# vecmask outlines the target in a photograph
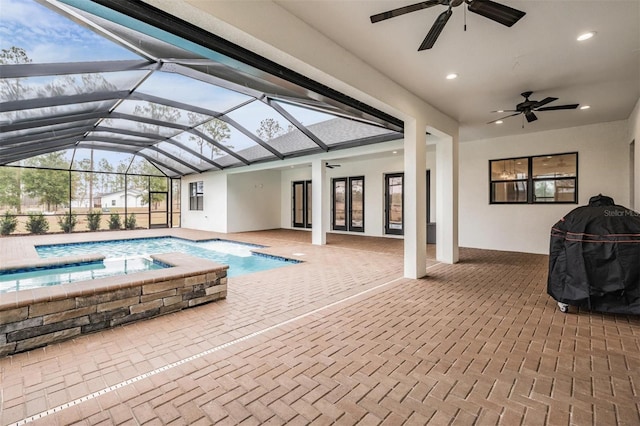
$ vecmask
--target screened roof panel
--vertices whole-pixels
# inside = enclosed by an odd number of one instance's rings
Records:
[[[226,155],[221,157],[216,160],[217,163],[224,167],[234,167],[241,166],[244,164],[236,158],[232,156],[228,155]]]
[[[96,131],[100,131],[104,128],[108,127],[121,129],[125,131],[139,132],[147,134],[152,137],[164,139],[175,135],[183,131],[183,130],[175,128],[156,125],[157,124],[147,123],[140,121],[133,121],[128,119],[114,118],[104,119],[96,128]]]
[[[390,134],[394,133],[382,127],[343,117],[315,110],[293,105],[285,102],[275,102],[308,128],[309,130],[327,145],[331,146],[345,142]]]
[[[170,173],[170,175],[181,174],[187,174],[196,172],[200,172],[195,166],[191,166],[185,161],[179,161],[164,154],[156,151],[152,149],[147,148],[138,152],[143,155],[150,160],[155,162],[177,172],[178,173]]]
[[[89,129],[95,122],[95,120],[85,120],[81,121],[77,121],[44,126],[42,127],[36,127],[6,132],[0,132],[0,141],[6,141],[10,145],[12,139],[24,136],[47,132],[51,132],[61,130],[70,129],[85,128]]]
[[[203,134],[213,141],[239,154],[243,150],[247,148],[254,147],[259,144],[257,142],[228,123],[218,119],[214,119],[194,129]],[[216,153],[214,158],[227,154],[227,152],[217,147],[214,150]]]
[[[118,172],[118,166],[122,164],[126,167],[130,164],[133,157],[133,155],[128,153],[109,151],[105,151],[101,149],[93,149],[89,148],[90,144],[83,144],[80,146],[87,146],[87,148],[77,148],[73,157],[72,169],[79,170],[84,169],[99,172]],[[84,163],[83,167],[80,167],[80,163]]]
[[[337,117],[330,120],[308,126],[308,129],[320,139],[330,146],[336,146],[348,142],[354,142],[378,137],[383,139],[390,140],[397,137],[396,133],[377,126],[366,125],[358,121]]]
[[[156,120],[160,120],[164,122],[192,126],[199,124],[211,117],[205,115],[196,113],[166,105],[145,101],[129,100],[125,100],[115,108],[114,112],[132,115],[137,117],[141,117]]]
[[[148,143],[150,144],[158,142],[155,139],[119,133],[111,131],[101,131],[91,131],[85,138],[85,140],[90,140],[93,138],[106,138],[117,139],[123,142],[131,141],[132,142]]]
[[[64,96],[91,93],[116,91],[130,88],[143,78],[147,71],[133,70],[135,71],[122,71],[99,73],[42,76],[15,78],[1,78],[0,83],[0,101],[8,101],[23,100],[37,98],[53,98],[57,96]]]
[[[128,169],[126,173],[132,174],[136,174],[156,176],[162,176],[163,174],[158,168],[158,167],[145,158],[140,156],[135,156]]]
[[[59,105],[15,111],[4,112],[0,112],[0,123],[8,124],[30,120],[35,120],[41,118],[59,117],[94,112],[108,110],[116,103],[116,99],[112,101],[103,101],[78,103],[63,105]]]
[[[136,153],[141,147],[123,144],[119,144],[111,142],[97,141],[84,141],[77,143],[79,148],[93,149],[97,151],[102,150],[108,151],[103,154],[109,159],[111,152],[117,152],[124,153],[130,155]]]
[[[155,146],[163,151],[176,157],[194,166],[200,170],[205,170],[211,168],[211,164],[201,157],[199,157],[183,149],[178,146],[168,142],[161,142]]]
[[[69,169],[73,155],[75,149],[64,149],[51,154],[45,154],[37,155],[22,161],[20,165],[35,167]]]
[[[54,158],[57,151],[75,145],[79,156],[86,155],[86,148],[94,148],[94,159],[99,157],[103,168],[125,167],[119,162],[137,152],[131,171],[173,176],[247,165],[257,161],[273,161],[297,155],[402,137],[394,124],[373,116],[372,121],[350,119],[369,114],[284,79],[280,74],[271,74],[215,50],[206,38],[184,37],[189,31],[175,27],[157,28],[150,24],[145,14],[132,18],[126,2],[101,4],[83,0],[47,1],[48,8],[30,0],[0,0],[0,31],[1,37],[0,73],[0,89],[0,166],[16,159],[44,153]],[[137,9],[148,7],[143,3],[136,3]],[[25,19],[25,13],[32,15],[34,20]]]
[[[213,112],[222,113],[243,103],[249,101],[253,98],[244,94],[175,73],[161,72],[155,72],[152,76],[143,82],[137,90],[142,93],[174,100],[178,102],[190,104],[202,108],[207,109]]]

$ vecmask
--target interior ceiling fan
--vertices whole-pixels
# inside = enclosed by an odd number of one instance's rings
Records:
[[[339,167],[342,165],[338,164],[330,164],[329,162],[325,162],[325,166],[330,169],[337,168],[335,167]]]
[[[516,105],[516,110],[507,110],[491,111],[494,112],[512,112],[514,113],[487,123],[488,125],[510,117],[522,114],[526,117],[528,123],[537,120],[537,117],[533,111],[546,111],[557,110],[576,109],[580,104],[572,104],[543,107],[546,105],[557,100],[559,98],[552,97],[548,97],[540,101],[530,100],[529,99],[533,92],[531,91],[526,91],[521,94],[526,100]]]
[[[525,15],[525,12],[488,0],[430,0],[402,7],[370,16],[372,24],[388,19],[408,13],[439,5],[449,6],[447,10],[439,15],[420,46],[418,50],[420,51],[432,48],[447,22],[452,14],[452,8],[459,6],[463,3],[468,4],[468,10],[509,27],[513,26],[517,21]]]

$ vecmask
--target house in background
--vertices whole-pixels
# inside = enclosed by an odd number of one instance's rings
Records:
[[[143,192],[136,189],[131,189],[127,190],[122,190],[106,194],[102,194],[100,197],[102,210],[114,208],[123,208],[142,207],[146,206],[143,197]]]

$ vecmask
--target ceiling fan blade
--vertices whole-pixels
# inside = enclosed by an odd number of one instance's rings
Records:
[[[552,97],[548,97],[540,101],[536,102],[535,104],[531,106],[531,108],[536,110],[541,107],[558,99],[559,98]]]
[[[580,105],[578,104],[569,104],[567,105],[563,105],[547,107],[537,109],[537,111],[541,111],[560,110],[571,109],[575,109]]]
[[[486,124],[492,124],[497,122],[498,121],[511,117],[516,116],[521,114],[522,113],[518,112],[517,113],[505,116],[506,117],[499,118],[495,120],[489,122]]]
[[[526,13],[502,4],[496,3],[490,0],[473,0],[468,7],[469,11],[473,12],[509,27],[513,26],[517,21],[523,17]]]
[[[429,32],[423,41],[418,50],[420,51],[432,48],[443,29],[452,14],[451,7],[448,10],[440,14],[432,26]]]
[[[524,113],[526,118],[529,123],[537,120],[537,116],[531,111],[527,111]]]
[[[373,15],[370,18],[371,22],[376,23],[388,19],[412,12],[431,7],[442,3],[440,0],[428,0],[430,1],[425,1],[411,5],[406,6]]]

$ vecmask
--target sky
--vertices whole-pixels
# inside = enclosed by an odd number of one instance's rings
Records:
[[[31,0],[0,0],[0,49],[7,49],[13,46],[24,48],[34,63],[44,63],[128,59],[140,59],[138,56],[112,42],[35,2]]]

